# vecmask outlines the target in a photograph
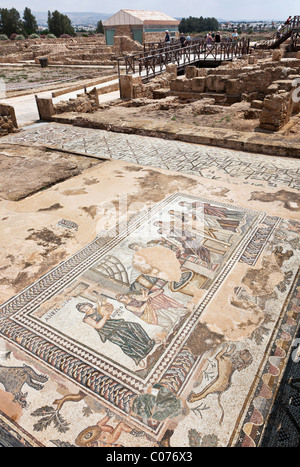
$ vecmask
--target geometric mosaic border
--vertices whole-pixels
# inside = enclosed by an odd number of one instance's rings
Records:
[[[249,408],[246,416],[243,422],[239,437],[235,445],[238,447],[254,447],[259,446],[267,425],[266,424],[273,405],[276,394],[279,387],[288,358],[290,358],[290,350],[291,344],[298,332],[300,325],[299,317],[300,315],[300,268],[298,270],[275,327],[268,351],[269,355],[261,371],[261,375],[255,387],[255,391],[249,403]]]

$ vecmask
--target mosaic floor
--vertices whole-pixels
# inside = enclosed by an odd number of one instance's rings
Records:
[[[290,361],[294,338],[298,336],[300,304],[299,243],[299,198],[296,191],[300,170],[299,161],[265,157],[156,139],[114,134],[59,125],[49,124],[34,127],[1,141],[28,144],[45,144],[116,159],[174,170],[199,176],[207,185],[207,191],[194,185],[185,192],[176,189],[107,232],[99,235],[0,306],[0,335],[6,347],[0,354],[0,437],[9,445],[44,446],[116,446],[137,447],[259,446],[264,438],[269,418],[284,371]],[[211,180],[233,183],[229,198],[212,196]],[[237,199],[241,183],[253,195],[250,203]],[[268,440],[276,436],[268,432]],[[43,199],[43,193],[34,199]]]
[[[284,185],[298,190],[300,186],[300,166],[299,161],[291,159],[287,160],[277,157],[269,158],[263,155],[234,151],[227,149],[204,146],[175,141],[168,141],[161,139],[127,134],[123,134],[53,123],[35,125],[23,132],[2,138],[2,142],[10,142],[15,144],[40,145],[45,145],[71,151],[102,157],[124,160],[145,166],[153,166],[182,172],[188,174],[196,174],[206,178],[217,179],[228,177],[232,183],[249,183],[258,185],[266,183],[270,186]]]

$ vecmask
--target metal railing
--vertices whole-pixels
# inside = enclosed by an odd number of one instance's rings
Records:
[[[210,45],[204,40],[200,40],[188,46],[183,47],[177,44],[168,46],[158,49],[142,53],[138,53],[124,58],[126,74],[139,74],[146,78],[152,77],[163,72],[168,64],[174,63],[180,68],[196,62],[205,61],[229,61],[235,58],[249,53],[249,39],[245,39],[235,42],[226,42],[214,43]]]

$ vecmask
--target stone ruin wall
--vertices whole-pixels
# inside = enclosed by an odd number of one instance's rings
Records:
[[[0,63],[16,63],[24,61],[33,61],[39,65],[39,58],[47,57],[49,64],[68,64],[77,65],[87,63],[89,64],[102,65],[112,64],[112,62],[116,57],[113,46],[106,46],[104,36],[101,35],[89,38],[83,37],[51,39],[41,39],[20,41],[16,41],[12,44],[11,40],[9,45],[0,43]]]
[[[128,55],[134,53],[143,52],[144,48],[143,49],[143,45],[127,36],[126,35],[120,36],[115,35],[114,38],[114,44],[113,49],[115,54],[119,56],[122,55]]]
[[[40,98],[36,97],[36,103],[38,108],[39,114],[41,120],[50,121],[52,116],[56,114],[61,114],[71,112],[87,113],[91,113],[99,109],[99,103],[98,92],[96,88],[94,88],[90,91],[82,94],[78,94],[76,98],[72,98],[67,101],[62,101],[55,105],[54,106],[53,102],[51,98]]]
[[[143,85],[140,79],[135,79],[130,82],[123,82],[123,97],[132,98],[154,98],[170,96],[177,96],[187,99],[201,99],[207,97],[213,97],[216,104],[228,106],[236,102],[246,101],[250,103],[250,110],[245,112],[245,118],[259,118],[259,127],[273,131],[278,131],[288,122],[292,115],[299,113],[300,105],[291,98],[300,80],[300,58],[283,58],[279,51],[269,52],[260,52],[240,60],[214,69],[197,68],[193,66],[186,67],[184,76],[177,76],[177,72],[171,78],[169,73],[165,73],[167,77],[164,82],[162,77],[153,78],[149,83]]]

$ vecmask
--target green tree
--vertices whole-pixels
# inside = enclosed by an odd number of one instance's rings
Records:
[[[203,18],[202,16],[198,18],[196,17],[191,17],[191,16],[187,18],[182,18],[179,25],[179,31],[185,33],[190,32],[197,33],[205,31],[217,31],[219,28],[219,22],[213,17]]]
[[[37,24],[35,16],[31,13],[31,9],[26,7],[23,14],[23,26],[27,34],[30,35],[34,33],[38,30],[38,24]]]
[[[96,31],[96,33],[102,33],[103,35],[104,31],[103,24],[102,25],[102,20],[99,20],[97,24]]]
[[[48,13],[48,28],[50,32],[51,33],[58,37],[63,34],[68,34],[74,36],[75,34],[74,28],[72,27],[71,22],[67,15],[65,15],[55,10],[52,14],[49,10]]]
[[[23,24],[20,18],[20,15],[18,11],[14,8],[10,9],[4,8],[0,8],[0,33],[2,34],[6,34],[9,38],[12,34],[16,33],[19,34],[24,32],[23,28]]]

